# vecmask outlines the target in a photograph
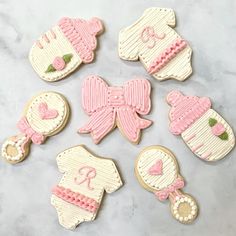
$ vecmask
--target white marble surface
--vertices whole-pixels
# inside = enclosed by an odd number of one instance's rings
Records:
[[[0,0],[0,71],[1,75],[0,96],[0,143],[7,137],[17,133],[16,125],[25,104],[35,93],[45,90],[53,90],[63,93],[71,104],[72,114],[69,124],[60,134],[47,140],[46,144],[39,146],[33,145],[28,159],[20,164],[13,166],[1,160],[0,165],[0,236],[49,236],[53,235],[108,236],[119,236],[123,235],[136,236],[200,236],[236,236],[236,165],[235,150],[222,161],[212,164],[208,164],[196,158],[184,144],[181,138],[175,137],[169,133],[167,116],[169,108],[164,99],[167,92],[172,89],[181,89],[185,94],[208,95],[214,102],[214,108],[225,117],[232,126],[236,127],[235,99],[236,79],[236,62],[235,58],[236,46],[236,25],[235,21],[236,7],[236,0],[219,1],[171,0],[122,0],[118,1],[104,0],[71,0],[67,1],[53,0]],[[50,204],[51,189],[61,177],[56,164],[55,157],[60,151],[78,144],[85,144],[98,155],[113,158],[117,163],[125,184],[119,191],[105,197],[100,213],[95,222],[81,224],[75,232],[67,231],[59,225],[55,209]],[[85,77],[90,74],[97,74],[103,77],[112,85],[119,85],[135,76],[142,76],[150,80],[153,88],[152,93],[153,109],[148,118],[154,120],[154,125],[144,132],[141,143],[135,146],[126,141],[117,129],[113,132],[98,145],[93,144],[90,136],[77,135],[76,130],[88,120],[81,107],[81,85]],[[135,21],[145,9],[152,6],[170,7],[175,10],[177,17],[177,31],[189,41],[194,51],[193,62],[194,74],[184,83],[173,81],[159,82],[147,75],[140,63],[125,62],[119,59],[117,51],[119,30]],[[50,28],[62,16],[89,18],[93,16],[101,17],[107,30],[100,38],[95,62],[82,67],[68,78],[56,83],[45,83],[35,74],[28,60],[28,52],[35,39],[43,32]],[[184,190],[195,196],[200,206],[200,214],[194,224],[186,226],[175,221],[170,214],[168,201],[162,204],[150,193],[141,188],[134,175],[134,160],[143,147],[155,144],[160,144],[171,148],[178,158],[182,174],[188,182]]]

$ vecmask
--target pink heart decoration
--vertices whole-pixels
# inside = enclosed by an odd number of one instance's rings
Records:
[[[156,163],[149,168],[148,173],[151,175],[162,175],[163,173],[163,164],[162,160],[157,160]]]
[[[40,118],[44,120],[49,119],[53,119],[57,117],[58,115],[58,111],[55,109],[49,109],[47,103],[43,102],[41,104],[40,102],[38,109],[40,117]]]

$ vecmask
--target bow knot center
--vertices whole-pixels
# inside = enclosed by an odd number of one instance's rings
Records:
[[[109,87],[108,92],[108,105],[114,107],[118,106],[125,105],[124,93],[123,88],[119,87]]]

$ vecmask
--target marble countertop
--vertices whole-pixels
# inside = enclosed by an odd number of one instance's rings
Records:
[[[179,137],[174,137],[168,130],[168,114],[169,108],[164,98],[169,90],[180,89],[186,94],[193,94],[201,96],[208,96],[212,99],[214,108],[235,128],[236,124],[236,115],[234,111],[236,104],[236,62],[235,58],[236,46],[236,25],[235,21],[236,7],[236,0],[221,1],[169,0],[122,0],[118,1],[104,0],[72,0],[68,1],[44,0],[0,0],[0,71],[1,75],[0,98],[0,142],[3,143],[4,139],[17,133],[16,125],[25,104],[33,95],[41,91],[54,90],[60,92],[66,96],[71,104],[72,114],[69,124],[60,134],[49,139],[41,146],[33,145],[29,157],[23,162],[14,166],[0,160],[0,235],[9,236],[49,236],[53,235],[108,236],[119,236],[123,235],[136,236],[210,236],[236,236],[236,166],[235,149],[223,160],[213,164],[206,163],[195,157]],[[102,207],[95,221],[81,224],[74,232],[63,229],[59,224],[55,209],[50,203],[51,188],[57,183],[61,177],[56,164],[55,158],[58,153],[67,148],[79,144],[84,144],[98,155],[113,158],[116,162],[122,175],[124,186],[118,191],[105,197]],[[136,76],[143,76],[152,82],[152,112],[147,118],[154,120],[154,124],[143,132],[143,136],[139,145],[132,145],[116,129],[98,145],[93,144],[90,136],[77,135],[76,130],[89,119],[81,107],[81,86],[84,79],[88,74],[98,74],[112,85],[119,85]],[[119,30],[135,21],[145,9],[152,6],[173,8],[176,12],[178,33],[188,40],[194,50],[193,61],[194,74],[185,82],[169,81],[159,82],[147,74],[139,62],[126,62],[119,59],[117,50]],[[68,78],[56,83],[47,83],[39,78],[33,70],[28,60],[28,53],[32,44],[39,35],[51,27],[62,16],[80,17],[87,19],[93,16],[101,18],[104,22],[106,30],[100,38],[95,62],[81,67]],[[201,211],[198,218],[192,225],[182,225],[172,218],[169,207],[169,202],[161,203],[150,193],[141,188],[134,175],[134,160],[143,147],[156,144],[163,145],[171,149],[177,156],[182,174],[186,180],[185,192],[190,193],[197,199]]]

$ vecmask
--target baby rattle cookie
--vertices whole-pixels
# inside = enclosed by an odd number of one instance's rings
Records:
[[[177,161],[174,155],[171,151],[164,147],[160,146],[150,146],[142,150],[138,157],[136,161],[135,168],[135,173],[138,180],[141,185],[147,190],[154,193],[159,200],[162,201],[169,199],[170,200],[172,216],[181,223],[187,224],[193,222],[197,216],[198,212],[198,206],[194,198],[191,196],[182,192],[181,190],[185,185],[183,177],[179,174],[179,170]]]
[[[79,129],[78,133],[91,133],[94,143],[99,143],[103,138],[106,135],[117,126],[128,140],[134,143],[139,143],[141,130],[150,126],[152,122],[148,120],[140,118],[138,114],[143,115],[147,115],[151,108],[151,102],[150,98],[151,86],[148,80],[144,79],[134,79],[125,83],[123,87],[109,87],[106,82],[99,77],[93,75],[90,76],[84,81],[82,89],[82,105],[84,110],[90,117],[89,121],[86,125]]]
[[[186,79],[192,74],[191,59],[192,50],[186,41],[179,36],[173,29],[175,26],[175,12],[171,9],[161,8],[157,8],[148,8],[136,22],[130,26],[120,31],[119,38],[119,57],[125,60],[135,61],[140,60],[149,74],[161,81],[172,78],[181,81]]]
[[[94,220],[102,203],[104,192],[111,193],[117,190],[123,185],[118,171],[114,163],[111,159],[102,158],[94,155],[87,150],[84,146],[75,146],[60,153],[57,157],[58,170],[63,173],[63,177],[57,186],[53,188],[51,200],[51,204],[56,208],[60,224],[64,227],[72,230],[76,228],[80,223]]]
[[[235,137],[232,129],[229,125],[215,110],[211,109],[211,102],[208,97],[184,96],[181,92],[177,91],[171,91],[167,96],[167,103],[171,105],[172,107],[169,113],[170,125],[170,131],[175,135],[181,135],[184,141],[194,154],[200,158],[206,161],[214,161],[219,160],[225,157],[233,148],[235,144]]]
[[[57,81],[65,77],[69,74],[73,72],[81,63],[89,63],[93,61],[94,57],[94,51],[97,47],[97,43],[96,36],[103,31],[103,26],[101,21],[97,18],[93,18],[87,21],[79,18],[74,19],[66,17],[60,20],[58,24],[41,36],[32,47],[29,54],[29,59],[33,67],[36,72],[42,79],[50,82]]]
[[[2,155],[8,163],[15,164],[24,160],[28,155],[31,142],[35,144],[42,144],[48,136],[52,136],[58,133],[63,129],[67,122],[69,115],[69,106],[66,99],[61,94],[54,92],[44,92],[39,94],[31,99],[26,107],[23,115],[17,124],[20,134],[14,136],[7,139],[2,146]]]

